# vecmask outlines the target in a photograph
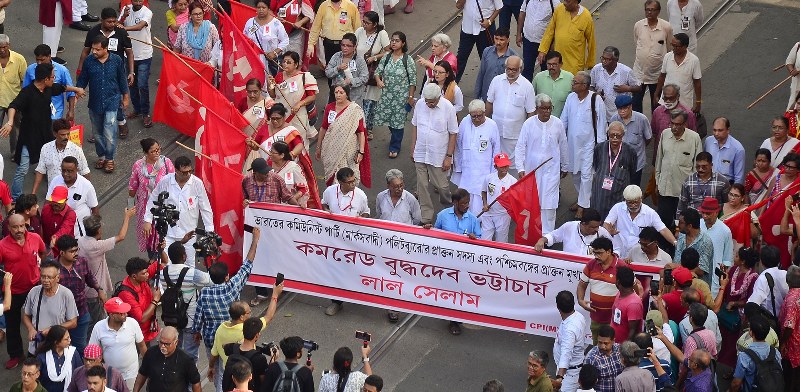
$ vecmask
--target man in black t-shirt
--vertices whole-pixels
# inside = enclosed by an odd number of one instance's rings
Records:
[[[133,85],[134,77],[134,56],[132,48],[132,43],[126,30],[122,28],[117,27],[118,19],[117,11],[113,8],[104,8],[101,12],[101,22],[97,25],[93,27],[87,32],[83,48],[77,68],[76,74],[80,75],[85,59],[89,56],[94,39],[101,34],[109,40],[108,50],[123,59],[127,70],[127,79],[129,87]],[[119,126],[119,135],[120,139],[126,139],[128,132],[128,127],[126,123],[125,111],[121,106],[117,113],[117,119]],[[87,140],[91,143],[95,142],[93,130],[90,130],[90,135]]]
[[[232,365],[231,356],[236,355],[242,356],[250,362],[252,369],[252,377],[248,385],[250,391],[259,392],[265,377],[266,371],[269,364],[268,358],[257,349],[256,343],[259,339],[263,324],[260,318],[256,317],[251,317],[243,322],[243,340],[241,344],[237,343],[230,343],[223,346],[224,351],[228,359],[226,363],[226,368],[223,376],[228,378],[230,371],[227,369]],[[230,390],[236,383],[232,380],[222,378],[223,390]]]
[[[297,336],[284,338],[280,343],[280,347],[285,357],[284,363],[290,371],[297,366],[302,366],[296,374],[302,392],[315,392],[312,369],[298,363],[303,356],[303,351],[304,344],[303,339]],[[261,388],[260,392],[272,392],[276,382],[281,379],[282,372],[279,363],[276,362],[269,365],[266,372],[266,376]]]
[[[146,382],[148,381],[147,392],[186,392],[187,386],[191,386],[192,392],[201,392],[200,375],[193,358],[183,350],[177,347],[178,341],[178,331],[173,327],[168,326],[163,329],[158,339],[158,344],[149,348],[143,358],[132,392],[141,392]]]

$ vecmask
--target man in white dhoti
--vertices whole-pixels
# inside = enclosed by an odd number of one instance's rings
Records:
[[[487,175],[494,171],[493,157],[501,151],[501,145],[498,127],[494,120],[486,116],[486,108],[484,102],[476,99],[468,105],[469,116],[463,118],[459,125],[459,131],[456,141],[453,170],[451,180],[455,185],[468,191],[471,197],[470,210],[476,216],[481,213],[483,205],[477,201],[481,200],[481,188]]]
[[[567,134],[568,153],[567,158],[567,169],[572,174],[573,182],[578,193],[576,218],[580,218],[584,208],[590,207],[591,192],[593,169],[592,170],[594,145],[606,141],[606,115],[605,106],[601,97],[587,89],[591,82],[589,72],[580,71],[575,74],[572,84],[573,91],[567,98],[562,114],[561,119]]]
[[[798,97],[798,92],[800,92],[800,42],[798,42],[793,45],[785,62],[787,70],[792,77],[789,100],[786,111],[794,110],[794,105]]]
[[[553,107],[551,98],[545,94],[538,94],[535,99],[537,115],[526,120],[521,129],[515,152],[517,159],[516,167],[521,178],[551,157],[553,158],[536,171],[536,178],[539,195],[542,221],[542,233],[547,234],[555,229],[556,211],[558,207],[560,194],[559,189],[560,179],[567,175],[567,140],[564,126],[559,118],[551,115]]]
[[[527,79],[520,77],[523,64],[522,59],[517,56],[509,56],[505,62],[505,73],[495,76],[490,84],[487,96],[487,115],[497,123],[501,138],[503,152],[509,156],[512,162],[516,162],[515,155],[515,147],[517,143],[521,127],[525,120],[533,115],[535,111],[535,92],[533,86]]]

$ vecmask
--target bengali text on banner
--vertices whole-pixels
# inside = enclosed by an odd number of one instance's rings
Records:
[[[568,290],[574,292],[588,257],[548,251],[537,253],[531,247],[477,240],[438,230],[431,230],[373,219],[345,217],[315,210],[275,204],[253,203],[245,212],[246,231],[250,231],[247,226],[259,227],[261,232],[251,283],[264,286],[273,285],[278,272],[285,274],[285,290],[317,296],[525,333],[554,337],[561,319],[555,305],[555,296],[559,291]],[[253,234],[246,232],[244,249],[248,249]],[[642,272],[654,272],[653,268],[633,268]]]

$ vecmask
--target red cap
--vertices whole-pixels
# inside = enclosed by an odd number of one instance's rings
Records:
[[[498,153],[494,158],[494,164],[498,167],[504,167],[511,166],[512,163],[507,154],[503,153]]]
[[[118,297],[113,297],[106,301],[104,307],[107,313],[127,313],[131,310],[131,305],[123,301]]]
[[[720,207],[719,202],[716,198],[710,197],[705,197],[702,202],[699,208],[699,212],[704,213],[715,213],[719,211]]]
[[[692,280],[693,278],[691,271],[684,267],[678,267],[672,271],[672,275],[674,279],[679,285],[683,285]]]
[[[62,204],[66,202],[68,197],[68,188],[64,186],[56,186],[50,195],[46,200]]]

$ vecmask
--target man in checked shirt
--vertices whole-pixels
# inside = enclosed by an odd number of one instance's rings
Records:
[[[595,389],[596,392],[615,392],[615,377],[622,372],[623,368],[620,355],[620,345],[614,342],[615,336],[615,332],[612,326],[606,324],[599,327],[597,345],[590,350],[586,357],[584,363],[593,365],[598,369],[599,375]]]

